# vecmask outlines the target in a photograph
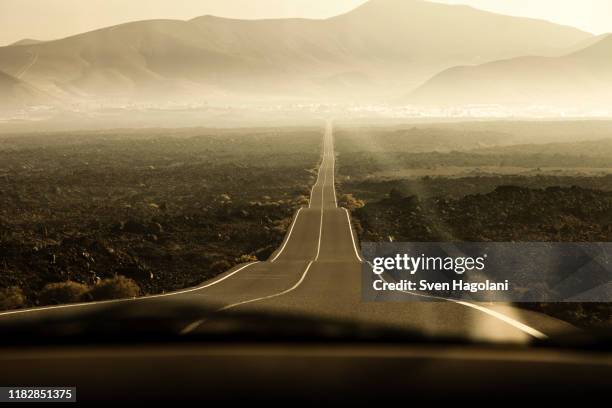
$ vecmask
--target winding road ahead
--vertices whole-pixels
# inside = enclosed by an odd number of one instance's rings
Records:
[[[309,206],[298,211],[281,247],[265,262],[255,262],[235,268],[198,287],[170,293],[124,301],[129,302],[141,302],[170,297],[183,297],[217,306],[220,312],[231,309],[250,311],[267,311],[314,315],[329,318],[358,320],[395,326],[434,335],[459,336],[482,340],[521,341],[542,337],[572,328],[565,323],[542,314],[523,310],[501,304],[476,304],[450,300],[439,302],[365,302],[361,301],[362,265],[355,236],[352,230],[348,211],[337,206],[334,178],[335,160],[332,123],[328,121],[325,131],[322,160],[316,182],[312,189]],[[43,316],[58,313],[67,314],[79,309],[100,307],[116,301],[48,307],[0,313],[0,321],[27,315]],[[193,332],[207,322],[203,320],[195,320],[182,329],[183,333]]]

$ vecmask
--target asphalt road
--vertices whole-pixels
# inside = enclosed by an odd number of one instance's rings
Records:
[[[328,123],[325,131],[323,156],[317,180],[312,189],[309,207],[299,209],[281,247],[267,261],[242,265],[194,288],[176,292],[126,301],[143,302],[177,297],[212,305],[222,313],[226,310],[281,312],[338,319],[347,319],[384,324],[417,331],[431,335],[458,336],[480,340],[525,341],[572,329],[568,324],[542,314],[523,310],[502,304],[476,304],[451,300],[436,302],[361,302],[362,266],[355,235],[352,230],[348,211],[337,206],[334,178],[335,162],[332,124]],[[113,301],[40,308],[0,313],[0,320],[16,318],[74,313],[81,309],[103,307]],[[184,333],[196,331],[206,324],[206,320],[195,320],[183,328]]]

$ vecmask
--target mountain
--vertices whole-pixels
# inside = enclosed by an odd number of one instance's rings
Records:
[[[569,54],[574,53],[589,47],[596,44],[610,35],[610,33],[606,33],[600,35],[588,37],[586,40],[582,40],[572,45],[559,54],[554,56],[563,56]]]
[[[324,20],[292,19],[258,20],[239,20],[205,16],[186,21],[168,20],[140,21],[102,29],[54,41],[0,48],[0,70],[22,79],[49,93],[70,101],[205,101],[215,99],[259,100],[270,97],[300,100],[388,98],[400,89],[416,86],[437,72],[455,65],[479,63],[530,54],[555,55],[572,44],[588,40],[592,35],[576,29],[537,20],[499,15],[463,6],[453,6],[417,0],[372,0],[351,12]]]
[[[44,42],[39,40],[26,38],[10,44],[12,46],[29,45],[38,44]]]
[[[595,43],[581,50],[559,57],[523,57],[493,62],[475,66],[464,66],[448,69],[435,76],[413,92],[407,100],[413,103],[439,105],[491,104],[510,105],[542,105],[562,107],[612,107],[612,34],[601,38]]]
[[[568,45],[591,38],[592,35],[570,27],[562,26],[539,20],[501,15],[461,5],[449,5],[416,0],[373,0],[344,15],[331,19],[341,27],[340,32],[345,35],[344,42],[351,43],[352,53],[360,53],[368,57],[374,52],[378,58],[382,56],[400,58],[404,61],[433,61],[447,63],[454,60],[463,60],[467,63],[481,62],[526,55],[554,55],[557,51],[566,49]]]
[[[11,109],[20,109],[28,106],[41,105],[50,105],[56,103],[52,99],[40,91],[19,79],[0,71],[0,110]]]

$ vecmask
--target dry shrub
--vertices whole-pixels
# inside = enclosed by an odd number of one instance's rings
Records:
[[[339,197],[338,204],[340,207],[344,207],[350,211],[352,211],[356,209],[364,207],[365,204],[364,201],[357,199],[351,194],[344,194]]]
[[[236,259],[236,263],[239,264],[246,263],[257,262],[258,260],[258,258],[254,255],[249,255],[245,254]]]
[[[85,294],[89,291],[89,287],[87,285],[72,281],[66,281],[64,282],[50,283],[44,286],[43,288],[39,293],[38,297],[40,305],[48,305],[72,303],[82,301]]]
[[[110,279],[105,279],[98,283],[89,291],[89,295],[92,300],[103,300],[129,298],[139,296],[141,292],[137,283],[133,280],[120,275]]]
[[[15,286],[11,286],[11,287],[0,289],[0,310],[7,310],[20,308],[24,306],[26,299],[21,289]]]
[[[295,204],[300,205],[304,205],[304,206],[308,205],[310,201],[309,197],[308,197],[304,195],[301,195],[295,199]]]
[[[229,262],[225,260],[218,260],[220,261],[216,261],[211,264],[210,268],[212,272],[217,274],[222,273],[232,268],[232,264]]]

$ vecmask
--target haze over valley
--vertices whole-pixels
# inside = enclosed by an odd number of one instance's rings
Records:
[[[316,111],[321,106],[357,106],[366,111],[401,116],[475,116],[480,112],[520,114],[534,105],[553,117],[560,110],[607,113],[612,87],[612,71],[610,63],[611,36],[596,37],[581,30],[540,20],[499,15],[465,6],[454,6],[418,0],[372,0],[347,13],[327,19],[299,19],[237,20],[206,15],[189,20],[151,20],[122,24],[51,41],[26,39],[0,49],[0,107],[3,119],[41,119],[61,115],[65,118],[79,119],[84,114],[106,110],[201,109],[253,106],[282,111],[296,106]]]
[[[417,103],[425,103],[457,105],[473,103],[519,105],[532,104],[570,106],[572,102],[593,108],[609,105],[612,95],[612,35],[607,35],[585,48],[560,57],[540,57],[530,56],[492,62],[475,66],[465,66],[451,68],[437,75],[413,92],[408,100]]]

